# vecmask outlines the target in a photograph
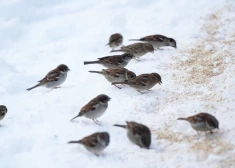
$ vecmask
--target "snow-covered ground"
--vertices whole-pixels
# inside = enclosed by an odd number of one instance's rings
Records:
[[[0,0],[0,103],[8,107],[7,116],[0,123],[4,126],[0,128],[0,168],[76,168],[80,167],[125,168],[162,168],[167,167],[175,168],[222,167],[235,168],[235,110],[234,106],[235,82],[235,61],[233,53],[235,52],[235,6],[233,1],[205,0],[192,1],[184,0],[137,0],[102,1],[68,0],[33,1],[21,0]],[[137,74],[156,72],[162,76],[163,85],[154,86],[154,91],[141,94],[127,86],[120,90],[112,86],[101,76],[89,73],[88,70],[99,70],[104,68],[100,65],[83,65],[83,61],[95,60],[99,57],[110,55],[110,49],[105,45],[110,35],[117,32],[122,33],[124,37],[124,44],[131,44],[127,39],[140,37],[152,34],[162,34],[176,39],[178,49],[166,48],[144,56],[140,62],[132,60],[126,68],[133,71]],[[112,126],[114,124],[132,120],[147,125],[152,131],[152,143],[149,150],[142,149],[127,140],[126,131]],[[97,125],[91,120],[84,118],[80,118],[73,122],[68,121],[79,112],[81,107],[97,95],[103,93],[109,95],[112,99],[105,114],[99,119],[101,126]],[[51,91],[44,88],[38,88],[27,93],[26,88],[33,86],[49,71],[62,63],[67,64],[71,70],[66,81],[61,89]],[[65,144],[69,141],[78,139],[98,131],[108,131],[111,136],[111,144],[104,150],[103,155],[98,157],[89,152],[82,146]],[[188,123],[175,119],[192,115],[200,112],[207,112],[216,116],[220,123],[220,129],[213,134],[202,134],[198,136]]]

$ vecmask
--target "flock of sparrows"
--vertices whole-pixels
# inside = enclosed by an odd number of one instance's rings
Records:
[[[88,71],[91,73],[97,73],[102,75],[113,85],[119,88],[118,84],[123,84],[128,85],[143,94],[142,91],[149,90],[157,84],[162,84],[161,76],[157,73],[143,74],[136,76],[135,73],[124,68],[129,63],[131,59],[138,59],[148,53],[153,52],[160,47],[170,46],[177,48],[175,39],[160,35],[152,35],[137,39],[132,39],[129,41],[140,41],[140,42],[125,46],[122,46],[123,40],[123,35],[117,33],[110,36],[108,45],[112,48],[111,52],[123,52],[124,54],[120,55],[108,56],[100,58],[96,61],[85,61],[83,65],[90,64],[100,64],[108,68],[100,71]],[[149,128],[142,124],[133,121],[129,121],[124,125],[115,124],[114,126],[125,128],[127,131],[127,136],[130,141],[142,148],[149,149],[151,142],[151,133]],[[81,109],[78,115],[71,119],[71,121],[82,116],[93,120],[97,124],[99,124],[97,118],[103,115],[108,107],[108,103],[111,98],[105,94],[101,94],[94,98],[84,106]],[[77,141],[71,141],[67,143],[77,143],[81,144],[89,151],[97,155],[109,145],[110,137],[108,132],[98,132]],[[29,91],[37,87],[42,86],[54,89],[59,88],[61,84],[65,82],[69,69],[67,65],[62,64],[48,73],[37,85],[27,89]],[[178,118],[178,120],[185,120],[189,122],[194,130],[199,131],[209,131],[212,133],[213,129],[219,128],[219,122],[215,117],[207,113],[199,113],[199,114],[184,118]],[[7,108],[2,104],[0,107],[0,121],[4,118],[7,112]],[[121,46],[122,48],[116,50],[114,49]]]

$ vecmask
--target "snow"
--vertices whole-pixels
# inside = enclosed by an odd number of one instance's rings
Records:
[[[182,0],[178,1],[170,0],[146,1],[128,0],[110,1],[106,0],[98,1],[53,0],[49,1],[44,0],[31,2],[22,0],[0,0],[0,83],[0,103],[7,106],[8,112],[6,116],[0,123],[4,127],[0,127],[0,168],[45,168],[54,167],[59,168],[92,167],[135,168],[178,167],[235,167],[235,145],[234,102],[235,86],[234,47],[235,7],[233,1],[204,0],[192,1]],[[139,61],[132,60],[126,68],[138,74],[156,72],[161,75],[163,84],[155,86],[152,92],[147,92],[142,95],[126,85],[120,90],[112,86],[100,75],[87,73],[91,70],[99,70],[104,68],[100,65],[83,65],[83,61],[95,60],[100,57],[111,55],[109,47],[105,46],[110,35],[117,32],[122,33],[125,45],[131,44],[128,39],[141,37],[152,34],[162,34],[176,39],[178,50],[168,47],[145,56]],[[133,144],[127,139],[125,130],[111,126],[115,124],[122,124],[126,121],[135,121],[147,125],[152,133],[152,143],[149,150],[144,150]],[[99,119],[101,126],[96,125],[93,121],[85,118],[80,118],[73,122],[69,122],[87,102],[99,94],[104,93],[111,97],[108,109],[104,115]],[[202,134],[198,136],[188,123],[175,119],[192,115],[200,112],[207,112],[216,116],[220,123],[220,129],[213,134]],[[98,157],[87,151],[83,146],[66,144],[71,140],[77,140],[98,131],[109,131],[111,138],[111,143],[104,151],[102,155]],[[50,71],[61,63],[68,65],[71,70],[66,81],[61,88],[53,91],[41,87],[27,93],[26,89],[34,85]]]

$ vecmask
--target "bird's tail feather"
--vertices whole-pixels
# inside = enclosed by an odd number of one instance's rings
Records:
[[[84,65],[91,64],[99,64],[100,63],[99,59],[98,61],[84,61]]]
[[[89,71],[90,73],[94,73],[103,74],[103,72],[101,71]]]
[[[186,118],[179,118],[176,120],[183,120],[188,121],[188,119]]]
[[[71,119],[70,121],[71,121],[81,116],[79,113],[78,115]]]
[[[69,141],[68,144],[75,143],[82,143],[82,140],[77,140],[79,141]]]
[[[26,89],[27,90],[29,91],[33,89],[42,85],[41,83],[38,84],[30,88]]]
[[[122,128],[126,128],[128,126],[124,125],[115,124],[114,126],[121,127]]]

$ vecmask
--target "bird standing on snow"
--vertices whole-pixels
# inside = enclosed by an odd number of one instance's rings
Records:
[[[127,122],[126,121],[127,125],[120,125],[116,124],[113,126],[116,126],[124,128],[127,130],[127,134],[128,138],[132,143],[136,144],[142,148],[147,148],[148,150],[151,143],[151,133],[148,127],[144,125],[134,122]]]
[[[4,118],[8,110],[7,110],[6,106],[2,105],[0,105],[0,121]],[[1,125],[0,124],[0,126],[1,126]]]
[[[162,83],[161,78],[161,76],[157,73],[152,73],[150,74],[142,74],[133,79],[127,80],[123,82],[116,82],[112,83],[112,85],[119,84],[124,84],[128,85],[133,88],[137,90],[139,92],[143,94],[144,93],[140,91],[147,90],[148,90],[155,86],[158,82],[160,84]]]
[[[48,73],[42,80],[38,81],[40,83],[32,87],[27,89],[29,91],[37,87],[42,86],[49,88],[59,88],[60,85],[65,82],[65,81],[67,77],[67,72],[70,70],[67,65],[62,64],[60,65],[56,68]]]
[[[97,73],[103,75],[108,81],[112,83],[115,82],[124,82],[124,81],[129,79],[133,79],[137,76],[136,75],[135,73],[124,68],[111,68],[107,69],[103,69],[102,71],[88,71],[92,73]],[[121,89],[121,88],[115,85],[113,86],[115,86]]]
[[[154,47],[156,49],[161,48],[159,47],[170,46],[176,48],[177,48],[176,42],[173,38],[169,38],[165,36],[161,35],[148,35],[150,36],[146,36],[139,39],[131,39],[128,41],[137,41],[146,42],[152,44]]]
[[[108,106],[108,100],[109,102],[111,98],[106,95],[102,94],[100,95],[99,95],[93,99],[80,110],[79,114],[70,120],[71,121],[78,117],[84,116],[85,117],[91,119],[97,124],[98,124],[98,122],[97,118],[98,118],[103,115],[103,114],[106,110]]]
[[[105,132],[98,132],[83,138],[83,139],[77,141],[73,141],[67,142],[71,144],[72,143],[77,143],[81,144],[89,151],[96,154],[98,156],[99,153],[101,152],[109,145],[110,139],[109,133]]]
[[[109,43],[105,45],[109,45],[110,48],[112,48],[112,50],[122,45],[123,41],[123,36],[119,33],[114,33],[116,34],[112,34],[109,39]]]
[[[108,56],[100,58],[99,57],[97,61],[84,61],[84,65],[91,64],[100,64],[108,68],[124,68],[130,61],[133,57],[133,55],[131,54],[126,53],[121,55]]]
[[[212,130],[218,128],[219,130],[219,123],[217,119],[213,116],[211,114],[205,113],[200,113],[196,115],[195,115],[185,118],[178,118],[178,120],[184,120],[189,122],[194,130],[199,131],[205,131],[203,132],[210,131],[212,133],[213,133]]]
[[[146,43],[133,43],[135,44],[131,44],[126,46],[122,46],[121,49],[113,50],[110,52],[120,52],[129,53],[133,54],[136,59],[137,59],[142,56],[143,56],[148,53],[150,52],[153,53],[154,51],[154,46],[153,48],[152,44]]]

